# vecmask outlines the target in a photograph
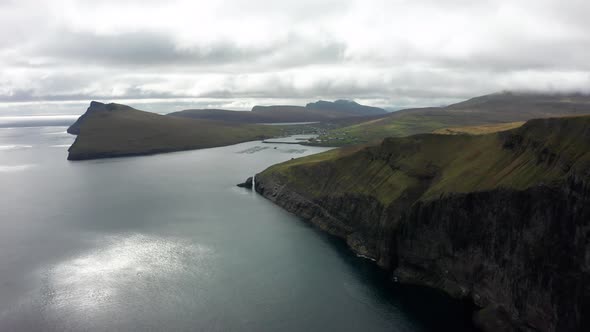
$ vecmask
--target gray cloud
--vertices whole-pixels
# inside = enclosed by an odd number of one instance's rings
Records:
[[[187,68],[224,71],[226,67],[243,70],[256,66],[263,70],[280,69],[305,65],[338,63],[342,60],[346,45],[342,42],[331,41],[327,42],[320,42],[313,40],[306,40],[294,34],[290,34],[281,39],[269,44],[259,46],[241,47],[234,41],[216,41],[184,48],[175,44],[173,37],[163,33],[143,31],[107,35],[85,32],[60,31],[56,36],[19,52],[24,58],[7,57],[5,61],[16,67],[25,67],[96,66],[110,67],[120,69],[135,70],[139,67],[165,68],[167,70],[176,70],[183,71]],[[34,61],[36,57],[41,58],[42,66]]]
[[[169,100],[194,98],[199,105],[226,105],[245,108],[258,101],[287,100],[302,103],[314,99],[356,98],[371,101],[385,107],[429,105],[501,90],[590,91],[590,23],[587,18],[590,2],[581,0],[561,1],[556,0],[412,1],[373,0],[317,1],[307,0],[272,2],[260,0],[234,0],[223,2],[175,0],[171,2],[130,0],[97,2],[86,0],[73,2],[62,0],[44,4],[31,0],[1,2],[0,9],[0,103],[53,102],[100,100]]]
[[[216,42],[202,48],[184,49],[178,48],[170,37],[163,33],[147,32],[131,32],[113,35],[100,35],[92,33],[83,33],[61,32],[60,37],[42,44],[32,51],[54,59],[55,63],[73,61],[80,64],[115,66],[148,66],[152,65],[165,66],[174,66],[191,64],[200,65],[210,65],[226,63],[248,61],[260,56],[269,51],[264,49],[242,49],[229,43],[221,42]]]

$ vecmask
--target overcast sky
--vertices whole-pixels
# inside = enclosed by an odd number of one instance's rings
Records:
[[[400,107],[436,105],[502,90],[590,91],[590,0],[382,0],[291,0],[167,1],[145,0],[0,0],[0,103],[4,106],[32,105],[39,102],[84,103],[93,100],[184,105],[247,109],[254,104],[291,103],[303,104],[310,100],[347,98],[382,107]]]

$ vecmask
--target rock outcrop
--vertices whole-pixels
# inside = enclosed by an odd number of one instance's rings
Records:
[[[245,182],[237,184],[238,187],[240,187],[252,190],[253,188],[253,177],[248,177]]]
[[[375,260],[377,264],[391,272],[392,280],[438,288],[457,298],[469,299],[482,309],[474,315],[474,322],[485,331],[585,331],[590,330],[590,117],[530,121],[521,128],[506,132],[478,137],[459,136],[453,138],[431,135],[385,140],[382,145],[324,160],[294,161],[272,167],[256,176],[256,191],[287,210],[300,216],[325,231],[341,238],[358,254]]]

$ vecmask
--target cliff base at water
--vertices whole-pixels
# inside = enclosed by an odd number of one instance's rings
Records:
[[[437,288],[454,297],[468,299],[481,309],[474,316],[475,324],[487,331],[590,331],[590,116],[530,120],[520,127],[506,131],[479,136],[426,134],[400,138],[387,138],[381,144],[364,148],[336,150],[275,165],[256,175],[255,191],[327,232],[345,240],[350,248],[360,255],[373,259],[380,266],[390,271],[392,280]]]

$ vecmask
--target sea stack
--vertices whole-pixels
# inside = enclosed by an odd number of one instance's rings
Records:
[[[246,188],[247,189],[252,190],[253,186],[253,177],[248,177],[245,182],[237,184],[238,187]]]

